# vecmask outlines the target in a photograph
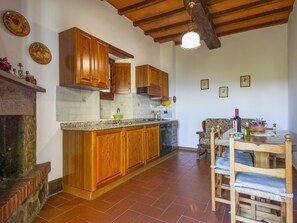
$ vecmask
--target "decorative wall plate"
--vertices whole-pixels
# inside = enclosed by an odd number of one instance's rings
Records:
[[[30,32],[30,26],[28,22],[24,16],[17,12],[13,11],[6,11],[3,16],[3,22],[7,29],[12,33],[18,36],[27,36]]]
[[[29,48],[29,53],[32,59],[36,62],[40,64],[47,64],[51,62],[52,56],[50,51],[47,46],[39,42],[35,42],[31,44]]]

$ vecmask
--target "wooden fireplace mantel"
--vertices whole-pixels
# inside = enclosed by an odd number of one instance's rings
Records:
[[[30,89],[37,92],[46,92],[46,89],[43,88],[39,86],[33,84],[18,77],[16,77],[9,73],[2,70],[0,70],[0,79],[5,80],[12,83],[29,88]]]

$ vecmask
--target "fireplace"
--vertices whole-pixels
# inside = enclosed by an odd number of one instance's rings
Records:
[[[0,70],[0,223],[25,222],[31,222],[46,200],[48,192],[47,179],[50,168],[50,163],[36,164],[36,92],[45,92],[44,89],[20,79]]]

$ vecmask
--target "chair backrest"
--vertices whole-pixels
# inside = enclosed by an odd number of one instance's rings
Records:
[[[211,154],[211,166],[214,166],[215,164],[215,160],[217,152],[216,150],[219,149],[218,146],[215,145],[215,140],[216,138],[220,138],[222,135],[222,128],[219,124],[216,129],[216,130],[213,128],[211,128],[210,138]]]
[[[292,193],[292,144],[290,135],[285,135],[285,144],[255,144],[250,142],[246,142],[238,141],[234,140],[234,133],[230,133],[230,182],[235,182],[236,172],[246,172],[253,173],[262,174],[279,178],[286,180],[286,193]],[[238,163],[235,160],[235,150],[248,151],[252,153],[257,152],[266,152],[272,154],[281,154],[285,155],[285,168],[273,168],[275,169],[269,168],[253,167]]]

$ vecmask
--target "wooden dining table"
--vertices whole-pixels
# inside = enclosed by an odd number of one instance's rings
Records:
[[[293,152],[297,152],[297,134],[287,130],[279,130],[275,131],[271,130],[266,130],[265,132],[261,133],[252,133],[249,139],[239,138],[241,139],[235,139],[244,142],[251,142],[257,144],[283,144],[285,141],[285,136],[286,134],[290,134],[292,138],[291,137],[293,147],[292,148]],[[254,155],[254,164],[256,167],[269,168],[270,166],[270,154],[266,152],[255,152]],[[223,133],[222,137],[215,140],[215,144],[218,145],[225,146],[229,146],[229,136],[233,129],[229,129],[229,130]]]

